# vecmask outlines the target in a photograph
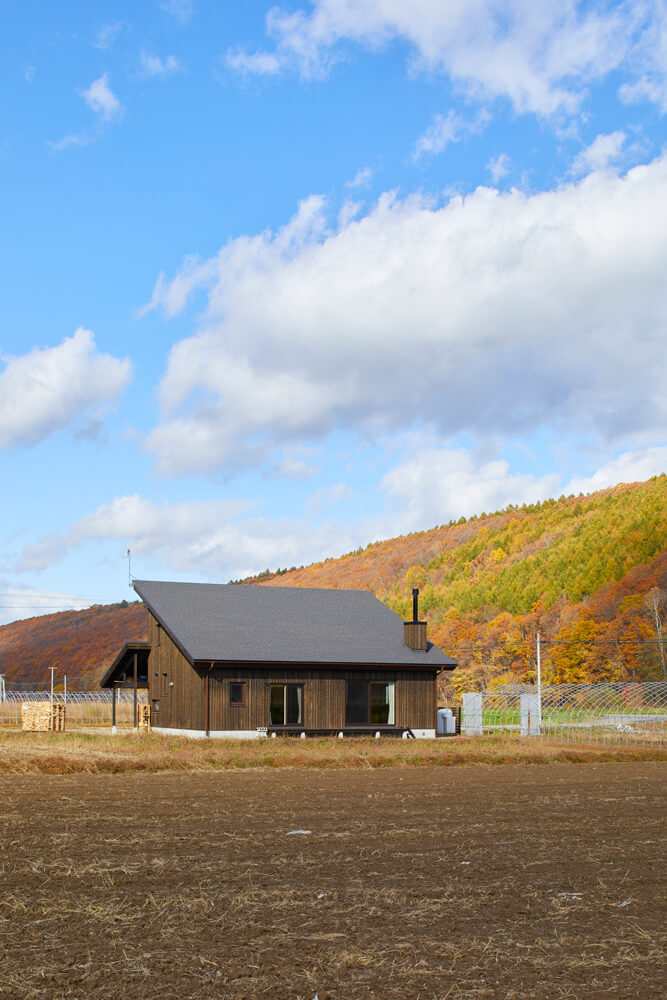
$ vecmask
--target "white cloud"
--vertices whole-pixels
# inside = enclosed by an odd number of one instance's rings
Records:
[[[93,46],[101,50],[107,50],[112,47],[116,39],[125,26],[121,20],[117,22],[109,23],[102,25],[97,33],[93,42]]]
[[[320,469],[302,460],[296,459],[285,459],[265,471],[264,476],[267,478],[281,478],[290,479],[294,481],[304,481],[313,477]]]
[[[351,181],[346,182],[346,187],[355,188],[368,187],[372,180],[375,171],[369,166],[359,169]]]
[[[116,498],[73,524],[65,532],[46,536],[35,544],[25,547],[18,568],[20,572],[39,571],[60,561],[66,553],[87,543],[104,540],[117,540],[129,545],[134,553],[161,553],[173,566],[172,557],[180,567],[195,567],[199,559],[203,565],[210,561],[212,552],[222,553],[232,530],[231,519],[252,508],[253,502],[234,500],[185,502],[168,505],[160,505],[135,494]]]
[[[142,74],[147,77],[152,77],[165,78],[182,70],[182,66],[180,61],[177,57],[170,55],[163,59],[144,50],[140,53],[141,70]]]
[[[625,453],[607,463],[589,477],[573,477],[564,489],[565,494],[589,493],[621,483],[630,483],[644,480],[667,472],[667,446],[661,446]]]
[[[516,110],[548,115],[560,110],[575,111],[588,81],[604,76],[627,56],[643,23],[638,10],[609,2],[592,7],[577,0],[541,0],[540,4],[520,0],[412,0],[407,4],[389,0],[358,0],[354,4],[337,0],[313,0],[311,12],[272,7],[266,17],[267,35],[276,42],[272,52],[253,54],[254,66],[242,63],[238,50],[234,57],[245,71],[274,74],[280,70],[294,70],[306,78],[325,74],[337,57],[337,49],[347,41],[375,50],[397,38],[406,41],[412,48],[411,70],[444,73],[470,96],[487,100],[502,96],[510,101]]]
[[[74,146],[85,146],[99,138],[108,123],[119,120],[123,117],[125,109],[108,85],[108,75],[106,73],[92,82],[88,88],[80,93],[87,105],[97,116],[97,124],[94,130],[71,133],[56,141],[50,141],[46,144],[56,152]]]
[[[646,101],[656,104],[663,113],[667,112],[667,5],[664,0],[647,0],[647,2],[634,5],[635,15],[640,23],[641,29],[638,40],[631,53],[631,66],[638,78],[633,81],[626,81],[619,89],[619,96],[625,103],[635,103]]]
[[[109,122],[121,118],[124,112],[123,107],[108,85],[108,74],[104,73],[101,77],[93,81],[89,87],[82,92],[82,96],[88,105],[100,118],[102,122]]]
[[[0,373],[0,448],[34,444],[93,410],[97,412],[114,400],[129,382],[131,375],[131,363],[96,351],[93,333],[81,328],[56,347],[36,349],[22,356],[4,358],[5,368]]]
[[[417,140],[413,154],[413,159],[418,160],[424,155],[437,155],[443,152],[447,145],[482,130],[489,120],[489,115],[485,112],[481,112],[473,120],[466,120],[451,109],[446,116],[439,114],[435,115],[433,122]]]
[[[381,479],[378,492],[385,509],[354,524],[319,519],[323,511],[353,495],[343,482],[316,491],[305,503],[305,516],[269,518],[251,515],[254,501],[232,500],[159,504],[136,495],[118,497],[70,525],[64,532],[47,535],[24,549],[17,569],[19,573],[38,572],[63,561],[71,551],[87,546],[111,542],[129,546],[142,573],[176,572],[224,582],[270,569],[307,564],[351,551],[361,545],[413,531],[426,529],[459,517],[495,511],[511,504],[533,503],[565,493],[594,491],[619,482],[645,478],[665,470],[667,463],[667,447],[648,449],[610,462],[588,478],[574,479],[564,488],[558,475],[535,476],[512,471],[505,460],[481,461],[462,449],[427,447],[403,456]]]
[[[573,431],[619,447],[636,448],[655,442],[667,429],[667,367],[664,363],[664,334],[667,322],[664,276],[667,271],[667,160],[666,156],[621,176],[595,171],[582,180],[539,194],[483,188],[438,207],[416,197],[382,196],[366,217],[329,231],[324,198],[309,198],[283,230],[232,240],[212,260],[188,260],[171,284],[161,277],[149,307],[162,305],[170,315],[183,308],[197,289],[207,289],[208,305],[198,332],[173,346],[160,390],[163,418],[145,442],[161,474],[176,475],[275,461],[274,452],[299,441],[316,441],[338,428],[371,440],[417,425],[433,429],[443,442],[459,433],[506,438],[543,427]]]
[[[309,497],[306,502],[306,508],[309,513],[317,513],[345,500],[352,496],[352,492],[343,481],[333,485],[324,487],[318,490]]]
[[[585,149],[577,155],[572,166],[572,173],[577,176],[596,170],[605,170],[617,164],[622,157],[626,136],[623,131],[618,130],[608,134],[601,134]]]
[[[487,169],[490,173],[494,184],[498,184],[499,181],[509,173],[510,165],[510,159],[507,154],[501,153],[496,157],[490,159],[487,165]]]
[[[47,144],[50,148],[57,152],[73,146],[85,146],[94,141],[94,136],[84,132],[80,133],[71,133],[56,141],[49,141]]]
[[[69,610],[79,610],[87,607],[94,603],[91,599],[58,591],[42,590],[10,584],[0,579],[0,625],[13,621],[29,618],[42,614],[46,614]]]
[[[138,495],[117,498],[71,525],[65,532],[47,536],[24,549],[17,570],[22,573],[40,571],[61,561],[73,550],[92,543],[118,541],[131,548],[136,565],[158,564],[178,573],[188,573],[222,581],[259,572],[268,567],[290,566],[345,551],[359,543],[357,530],[334,524],[316,526],[291,518],[268,519],[243,517],[255,505],[250,501],[226,501],[188,502],[159,505]]]
[[[194,5],[193,0],[162,0],[160,7],[164,12],[183,24],[188,23],[192,16],[194,11]]]
[[[507,461],[498,460],[478,465],[467,451],[431,448],[414,453],[388,472],[382,479],[381,488],[386,491],[390,508],[397,512],[395,531],[412,530],[483,512],[493,512],[511,504],[532,503],[546,499],[559,491],[558,476],[550,475],[537,479],[530,475],[511,473]]]
[[[246,75],[261,75],[268,76],[277,74],[281,69],[281,62],[275,55],[265,52],[248,53],[241,49],[228,50],[224,60],[225,66],[234,71]]]

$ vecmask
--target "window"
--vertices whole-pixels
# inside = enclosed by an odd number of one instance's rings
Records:
[[[246,682],[230,682],[230,706],[237,707],[246,705]]]
[[[346,725],[394,725],[394,682],[348,681],[346,693]]]
[[[296,684],[272,684],[270,690],[270,722],[271,726],[295,725],[302,725],[302,700],[303,686]]]
[[[160,646],[161,644],[161,634],[162,628],[160,624],[161,623],[156,623],[156,646]]]
[[[168,677],[167,673],[163,673],[163,693],[165,696],[169,694],[169,690]]]
[[[160,703],[159,699],[153,699],[152,702],[152,707],[154,712],[159,712],[160,707]]]

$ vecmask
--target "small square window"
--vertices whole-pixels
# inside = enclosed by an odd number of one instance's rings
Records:
[[[159,712],[160,708],[160,701],[157,699],[153,699],[152,702],[152,707],[154,712]]]
[[[246,682],[230,682],[230,706],[245,706],[246,702]]]

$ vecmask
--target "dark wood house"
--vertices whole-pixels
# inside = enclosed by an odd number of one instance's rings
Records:
[[[455,668],[455,662],[427,640],[426,623],[418,621],[416,598],[412,622],[404,622],[373,595],[363,591],[135,581],[134,588],[147,607],[149,617],[147,675],[153,729],[191,736],[252,737],[267,734],[380,733],[434,737],[436,727],[436,683],[438,672]]]

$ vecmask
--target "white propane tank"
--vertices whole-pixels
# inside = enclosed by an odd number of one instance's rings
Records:
[[[448,708],[440,708],[437,712],[437,736],[454,735],[455,733],[455,721],[452,710]]]

